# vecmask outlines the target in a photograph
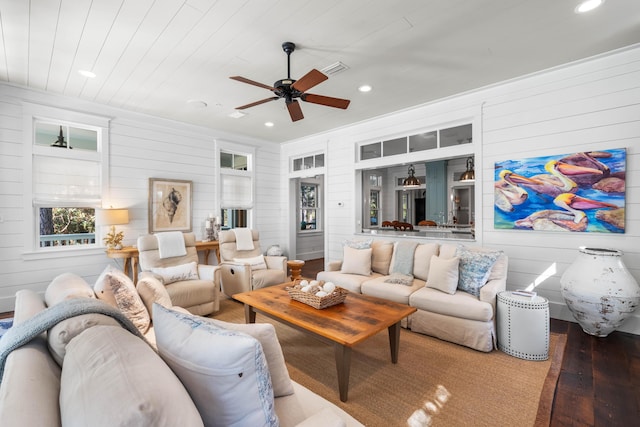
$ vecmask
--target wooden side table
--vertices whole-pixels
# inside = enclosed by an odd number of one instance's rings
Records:
[[[302,267],[304,266],[305,262],[304,260],[288,260],[287,262],[287,266],[288,266],[291,272],[291,281],[302,278],[301,271]]]
[[[133,246],[128,246],[121,249],[107,249],[106,253],[109,258],[114,259],[123,259],[123,270],[128,277],[129,273],[130,268],[132,272],[132,277],[134,284],[137,283],[137,271],[138,257],[139,255],[137,247]]]

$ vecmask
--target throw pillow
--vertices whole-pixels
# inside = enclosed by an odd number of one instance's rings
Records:
[[[245,333],[252,336],[260,341],[266,358],[275,397],[285,396],[293,394],[294,390],[285,362],[284,356],[273,325],[266,323],[244,324],[230,323],[215,319],[207,318],[203,319],[217,327]]]
[[[371,247],[373,239],[369,239],[367,240],[347,240],[343,241],[343,246],[347,247],[347,246],[354,249],[366,249]]]
[[[259,255],[259,256],[247,258],[234,258],[234,262],[239,263],[249,264],[252,270],[256,270],[267,269],[267,266],[263,255]]]
[[[88,283],[81,277],[72,273],[63,273],[54,278],[45,291],[44,299],[48,307],[50,307],[64,300],[72,298],[95,298],[96,296]]]
[[[449,294],[454,294],[458,286],[459,274],[459,257],[455,257],[447,259],[432,255],[431,257],[428,278],[426,282],[426,287],[436,289]]]
[[[94,290],[99,299],[104,301],[111,305],[116,307],[144,334],[148,329],[150,325],[150,316],[131,279],[122,272],[110,266],[107,266],[94,285]]]
[[[363,249],[355,249],[349,246],[344,246],[343,251],[343,260],[341,268],[341,273],[354,274],[367,276],[371,274],[371,260],[372,250],[371,248]]]
[[[220,426],[246,425],[251,426],[278,426],[278,419],[275,413],[273,391],[266,359],[259,341],[245,333],[217,328],[202,318],[181,314],[154,303],[153,314],[157,347],[160,355],[179,378],[191,396],[203,419],[205,425]]]
[[[60,378],[59,397],[60,416],[63,426],[90,426],[94,427],[131,426],[203,426],[202,418],[185,388],[177,377],[149,345],[121,327],[105,326],[96,326],[86,330],[69,342]]]
[[[473,251],[462,245],[458,245],[456,252],[456,256],[460,258],[459,265],[459,274],[458,289],[473,295],[479,297],[481,288],[485,285],[490,274],[493,266],[502,253],[502,251],[489,252]]]
[[[191,280],[198,280],[199,278],[197,266],[197,262],[190,262],[190,263],[161,268],[159,267],[149,269],[152,273],[162,278],[165,285],[180,281]]]
[[[372,253],[372,271],[379,273],[383,275],[388,275],[389,273],[390,264],[393,252],[394,246],[393,242],[386,241],[380,240],[376,240],[371,243]]]

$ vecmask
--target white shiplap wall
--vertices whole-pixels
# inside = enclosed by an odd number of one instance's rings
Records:
[[[124,207],[130,209],[130,224],[117,227],[125,233],[125,245],[134,245],[138,236],[148,232],[148,179],[152,177],[189,180],[193,182],[193,230],[200,239],[204,234],[204,221],[208,214],[219,210],[217,180],[216,140],[224,140],[226,144],[256,147],[256,192],[255,225],[261,232],[261,243],[265,248],[274,243],[280,243],[286,229],[284,221],[273,220],[281,217],[283,202],[279,189],[280,170],[277,166],[280,156],[280,147],[274,144],[216,132],[212,130],[107,107],[81,100],[37,92],[0,83],[0,215],[0,312],[12,311],[15,291],[27,288],[42,292],[55,276],[64,272],[76,273],[92,283],[107,264],[117,262],[107,258],[101,249],[71,257],[25,259],[23,252],[26,225],[23,212],[24,173],[23,168],[23,120],[21,103],[24,101],[103,116],[110,117],[109,194],[103,195],[105,206]]]
[[[624,251],[623,260],[635,278],[640,282],[640,45],[532,75],[401,112],[289,143],[283,151],[312,146],[320,141],[327,141],[327,243],[325,251],[326,261],[342,258],[342,240],[353,237],[357,229],[355,218],[355,143],[433,127],[467,118],[473,120],[476,157],[476,197],[477,244],[504,250],[509,257],[508,289],[519,289],[535,283],[539,293],[550,300],[552,317],[573,320],[560,294],[560,277],[576,256],[578,246],[608,247]],[[625,234],[537,232],[493,229],[493,168],[496,161],[610,148],[627,148],[626,215],[626,230]],[[640,311],[623,325],[622,330],[640,335]],[[338,202],[345,202],[344,207],[337,207]]]

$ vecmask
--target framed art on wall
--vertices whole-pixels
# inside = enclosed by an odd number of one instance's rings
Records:
[[[573,153],[502,161],[495,164],[494,189],[494,228],[545,231],[620,233],[625,233],[626,157],[626,148]]]
[[[148,209],[149,215],[149,233],[163,232],[168,231],[192,231],[192,181],[155,178],[149,178],[149,205]]]

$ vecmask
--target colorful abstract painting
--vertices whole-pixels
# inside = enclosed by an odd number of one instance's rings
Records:
[[[626,152],[625,148],[599,151],[579,152],[570,154],[530,158],[521,160],[506,160],[495,164],[494,205],[494,228],[499,229],[510,229],[551,231],[625,233],[625,190]]]

